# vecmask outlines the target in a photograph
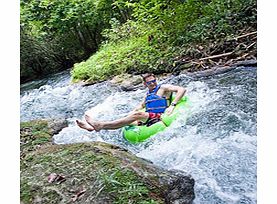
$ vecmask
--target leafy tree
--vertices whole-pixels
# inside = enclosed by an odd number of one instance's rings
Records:
[[[40,70],[36,75],[42,74],[52,70],[58,70],[62,68],[67,68],[73,65],[73,63],[86,59],[99,48],[99,46],[103,39],[101,34],[102,30],[110,27],[110,19],[113,17],[121,19],[121,15],[118,10],[116,13],[112,8],[114,7],[112,0],[58,0],[54,1],[50,0],[21,0],[21,21],[22,33],[21,38],[22,42],[21,53],[22,56],[21,69],[29,71],[30,67],[34,70]],[[41,52],[40,49],[26,49],[33,46],[34,41],[36,41],[36,47],[45,48],[44,50],[48,50],[50,52]],[[26,58],[32,57],[36,59],[40,58],[41,60],[34,61]],[[52,69],[54,63],[56,68]],[[45,60],[45,64],[41,62]]]

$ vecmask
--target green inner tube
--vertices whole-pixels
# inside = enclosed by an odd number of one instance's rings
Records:
[[[162,120],[148,127],[146,125],[140,126],[131,125],[123,127],[123,135],[126,140],[132,143],[137,143],[142,142],[149,138],[151,136],[161,131],[162,131],[172,123],[179,115],[181,111],[181,110],[188,109],[189,103],[188,97],[184,96],[177,104],[172,113],[173,114],[168,115],[166,114],[162,114],[161,119]]]

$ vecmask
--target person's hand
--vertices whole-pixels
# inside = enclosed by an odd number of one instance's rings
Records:
[[[169,115],[173,112],[174,108],[174,106],[170,106],[165,110],[167,111],[165,111],[167,115]]]

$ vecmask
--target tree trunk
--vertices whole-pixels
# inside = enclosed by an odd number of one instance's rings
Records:
[[[83,34],[78,28],[74,27],[74,29],[76,33],[81,46],[82,46],[85,54],[85,57],[89,57],[91,55],[92,51],[91,47],[89,47],[89,46],[86,42]]]

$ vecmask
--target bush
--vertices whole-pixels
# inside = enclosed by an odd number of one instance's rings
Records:
[[[109,43],[105,45],[95,54],[86,61],[75,65],[71,73],[73,82],[76,82],[80,80],[85,80],[90,82],[94,82],[108,79],[109,77],[124,73],[135,73],[142,73],[154,69],[155,65],[157,61],[161,56],[160,50],[148,44],[147,36],[143,36],[145,37],[135,38],[136,37],[117,43]]]

